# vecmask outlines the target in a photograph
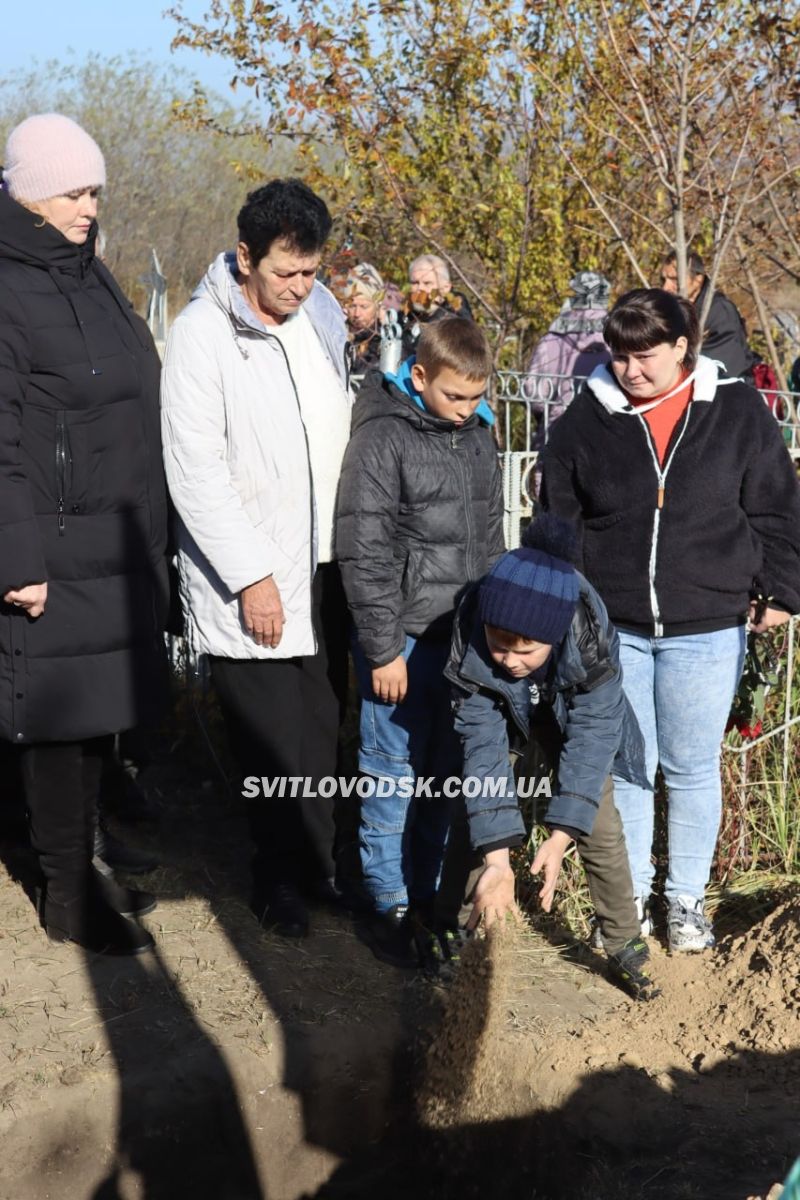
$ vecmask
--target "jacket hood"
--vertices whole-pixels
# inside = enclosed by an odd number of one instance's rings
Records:
[[[586,386],[595,398],[609,414],[633,414],[643,411],[643,406],[633,406],[615,379],[609,363],[597,366],[588,379]],[[698,359],[694,370],[680,386],[685,386],[686,382],[692,381],[694,386],[693,400],[711,403],[715,399],[718,387],[737,380],[719,378],[719,364],[714,360],[701,355]]]
[[[418,408],[425,410],[423,398],[414,385],[411,370],[416,361],[416,356],[411,354],[401,365],[395,374],[389,372],[385,373],[385,379],[411,398]],[[486,398],[482,397],[474,413],[487,425],[491,428],[495,423],[495,416]]]
[[[211,264],[192,296],[190,302],[205,299],[216,305],[226,316],[231,324],[233,335],[246,358],[247,354],[237,335],[247,331],[263,336],[269,336],[269,329],[257,318],[248,305],[236,278],[236,256],[234,252],[221,252]],[[317,279],[303,307],[343,383],[347,387],[346,349],[347,339],[343,312],[330,291]]]
[[[49,270],[53,269],[76,275],[85,275],[93,259],[98,225],[94,221],[84,245],[76,245],[70,242],[51,224],[42,222],[42,218],[14,200],[4,188],[0,188],[0,257]]]
[[[456,430],[452,422],[434,416],[416,402],[378,369],[373,368],[367,372],[357,398],[353,413],[352,432],[374,419],[400,419],[409,422],[416,429],[448,435],[454,432],[461,433],[479,428],[481,421],[476,412]]]

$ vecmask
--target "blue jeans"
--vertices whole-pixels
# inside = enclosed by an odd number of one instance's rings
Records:
[[[743,666],[746,634],[744,626],[709,633],[655,638],[619,630],[623,688],[635,712],[645,743],[646,775],[653,783],[659,763],[668,791],[668,833],[669,861],[665,892],[668,899],[682,895],[702,899],[710,873],[721,817],[720,753],[722,737]],[[654,824],[653,794],[614,776],[615,801],[624,826],[635,896],[649,896],[655,871],[651,858]]]
[[[372,793],[362,797],[359,841],[365,888],[379,913],[399,904],[429,901],[436,893],[449,829],[453,801],[443,796],[407,796],[393,787],[397,780],[433,776],[432,793],[441,788],[441,781],[448,776],[460,774],[461,749],[453,728],[449,686],[442,673],[449,653],[449,643],[420,641],[408,636],[403,655],[407,663],[408,687],[404,702],[395,705],[377,700],[372,692],[371,671],[357,643],[352,648],[361,697],[359,768],[362,774],[373,781]]]

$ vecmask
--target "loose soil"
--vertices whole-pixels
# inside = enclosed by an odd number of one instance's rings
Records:
[[[248,846],[239,804],[184,758],[154,766],[142,780],[161,810],[158,834],[144,826],[135,835],[169,863],[142,881],[161,901],[146,923],[156,937],[157,953],[135,960],[93,958],[72,947],[47,943],[25,891],[31,876],[30,856],[13,835],[0,842],[0,1024],[0,1200],[381,1200],[488,1196],[511,1200],[740,1200],[767,1192],[800,1150],[797,1117],[800,1082],[799,895],[785,894],[751,927],[732,926],[712,955],[670,958],[654,941],[654,973],[664,989],[661,999],[637,1006],[605,980],[601,956],[585,950],[572,962],[541,931],[511,929],[470,946],[456,980],[446,989],[378,964],[355,936],[350,918],[318,908],[309,940],[295,945],[264,933],[247,910]]]

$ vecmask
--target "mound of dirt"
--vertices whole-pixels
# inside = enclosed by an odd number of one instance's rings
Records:
[[[600,1008],[561,1028],[551,1022],[540,1038],[519,1038],[509,1017],[520,940],[532,935],[506,930],[503,936],[474,946],[447,1001],[441,1029],[428,1050],[418,1099],[421,1125],[432,1131],[439,1152],[446,1146],[451,1187],[445,1186],[442,1195],[476,1195],[486,1187],[486,1170],[480,1163],[489,1153],[494,1194],[553,1200],[692,1196],[704,1200],[742,1200],[749,1194],[764,1194],[776,1178],[782,1178],[800,1147],[794,1116],[800,1087],[800,989],[797,964],[800,939],[800,896],[792,894],[755,928],[725,937],[713,955],[670,956],[653,943],[653,973],[664,989],[661,997],[646,1005],[620,998],[611,1008]]]

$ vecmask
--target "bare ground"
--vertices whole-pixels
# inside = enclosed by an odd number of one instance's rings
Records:
[[[737,1200],[766,1191],[800,1150],[797,1123],[800,1058],[797,895],[786,895],[765,921],[729,932],[714,955],[671,959],[655,945],[655,970],[665,995],[650,1005],[635,1005],[605,981],[599,956],[568,963],[541,934],[529,930],[474,944],[454,985],[447,992],[376,963],[354,935],[349,918],[319,909],[309,941],[295,946],[263,933],[246,908],[247,847],[238,806],[184,763],[160,764],[149,783],[163,803],[158,846],[169,865],[146,879],[161,903],[146,923],[157,939],[157,953],[135,961],[92,958],[71,947],[48,944],[24,890],[31,861],[13,841],[2,843],[0,875],[0,1200],[272,1200],[487,1196],[526,1200],[649,1200],[653,1197]]]

